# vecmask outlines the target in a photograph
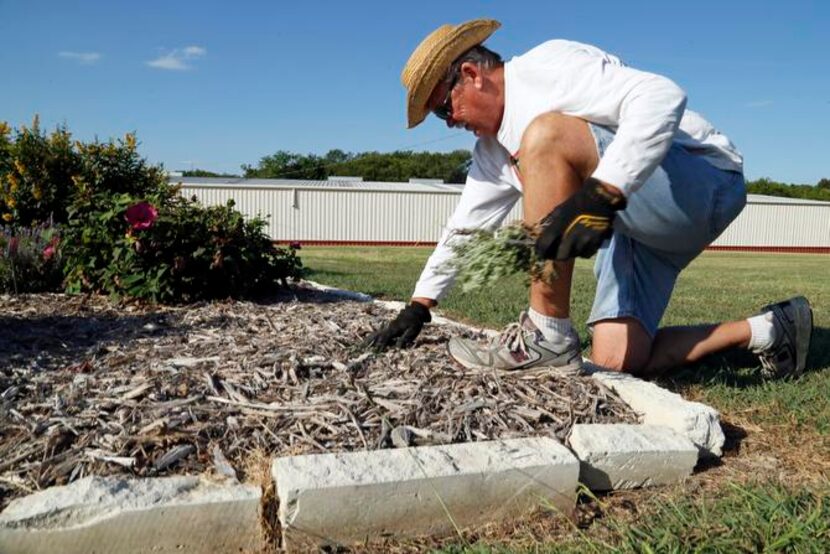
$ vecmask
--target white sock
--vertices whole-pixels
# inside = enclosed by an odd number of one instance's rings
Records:
[[[751,317],[747,319],[751,330],[751,336],[748,348],[753,352],[758,353],[770,348],[773,344],[776,338],[775,329],[773,322],[773,316],[772,312],[764,312],[764,313]]]
[[[570,318],[558,318],[544,315],[529,307],[528,310],[528,315],[531,320],[542,333],[547,341],[557,345],[566,344],[574,340],[578,341],[577,335]]]

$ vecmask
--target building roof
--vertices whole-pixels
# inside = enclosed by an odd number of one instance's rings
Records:
[[[341,190],[352,190],[390,192],[431,192],[455,194],[462,190],[463,185],[459,184],[385,182],[375,182],[348,180],[334,180],[262,179],[227,178],[185,177],[177,177],[168,179],[171,184],[181,183],[185,185],[217,187],[224,187],[247,186],[261,188],[292,189],[316,189],[325,188]]]
[[[246,186],[245,187],[286,189],[325,189],[388,192],[405,192],[459,194],[463,188],[462,184],[437,183],[429,182],[379,182],[331,179],[327,180],[273,179],[256,179],[213,177],[172,177],[168,178],[171,184],[182,183],[183,185],[204,186],[214,188]],[[830,202],[807,199],[772,196],[766,195],[748,194],[748,203],[755,204],[788,204],[830,206]]]
[[[748,203],[759,204],[792,204],[807,205],[830,206],[830,202],[808,199],[784,197],[766,195],[754,194],[748,194],[747,199]]]

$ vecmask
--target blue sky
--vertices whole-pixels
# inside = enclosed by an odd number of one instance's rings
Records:
[[[450,130],[433,117],[415,130],[405,130],[404,90],[398,79],[402,66],[417,43],[438,25],[491,16],[504,24],[487,44],[508,59],[552,37],[589,42],[623,58],[629,65],[670,76],[688,92],[689,107],[702,113],[736,143],[745,156],[747,177],[813,184],[830,172],[830,1],[616,1],[460,2],[421,0],[417,2],[229,1],[145,0],[141,2],[0,0],[0,118],[15,126],[28,123],[36,112],[48,128],[65,122],[78,139],[108,138],[136,130],[143,156],[170,169],[198,168],[238,173],[241,164],[251,164],[278,150],[322,154],[335,147],[348,151],[445,150],[473,147],[472,134]]]

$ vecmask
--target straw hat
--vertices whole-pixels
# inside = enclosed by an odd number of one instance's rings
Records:
[[[476,19],[455,26],[447,24],[440,27],[425,38],[413,52],[402,71],[401,80],[407,91],[407,115],[409,128],[415,127],[425,119],[428,113],[427,104],[430,95],[453,61],[466,51],[487,39],[501,24],[497,21],[489,19]]]

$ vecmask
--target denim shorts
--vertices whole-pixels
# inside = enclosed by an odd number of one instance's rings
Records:
[[[701,157],[674,143],[663,161],[642,187],[630,195],[626,209],[618,213],[612,237],[599,249],[594,268],[597,285],[596,295],[588,322],[589,326],[602,320],[630,317],[637,319],[653,338],[668,304],[678,275],[707,246],[718,237],[742,210],[746,202],[745,182],[742,173],[718,169]],[[590,128],[595,139],[600,159],[614,138],[613,130],[590,123]]]

